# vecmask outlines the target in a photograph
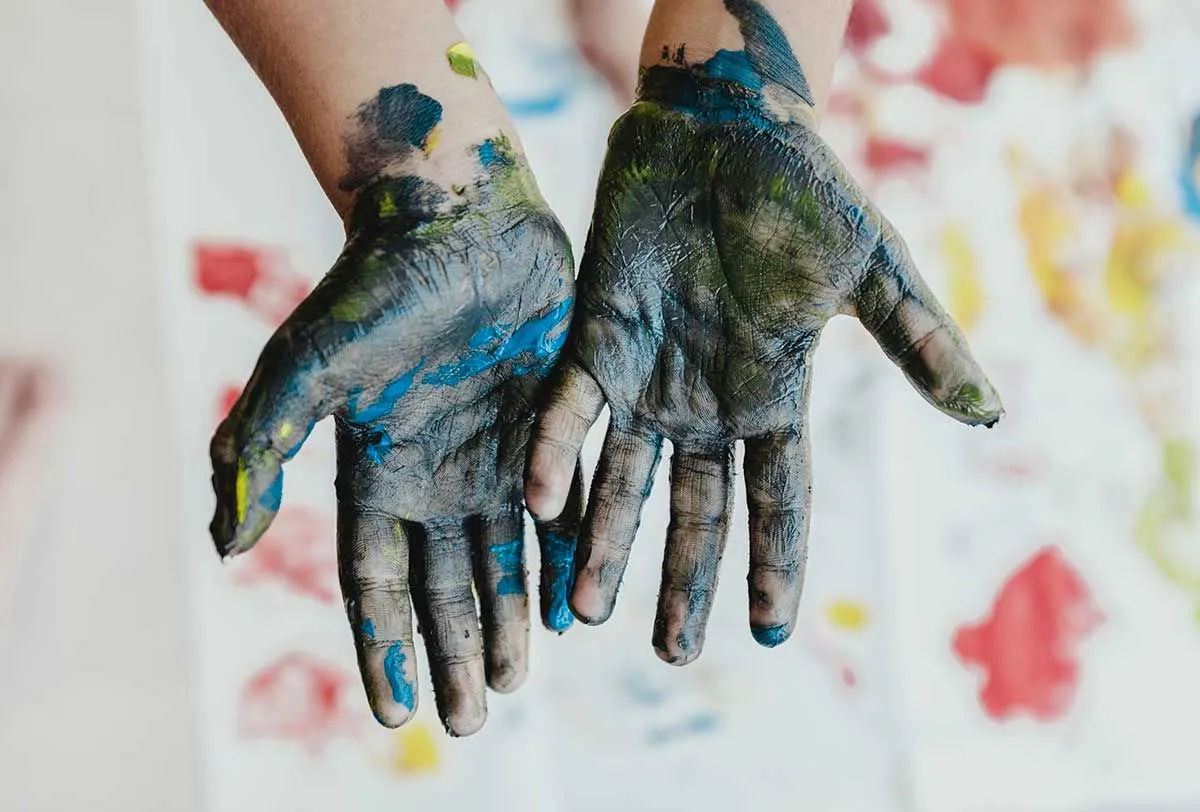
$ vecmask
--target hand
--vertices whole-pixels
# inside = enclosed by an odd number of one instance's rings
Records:
[[[688,64],[683,49],[663,49],[666,63],[645,70],[637,102],[613,129],[580,278],[573,330],[536,427],[525,495],[534,515],[553,518],[565,503],[578,450],[605,403],[611,419],[584,516],[571,607],[584,622],[601,623],[609,617],[665,439],[672,441],[670,518],[653,643],[661,659],[686,664],[700,655],[732,504],[733,442],[743,440],[750,523],[749,621],[754,638],[769,647],[785,641],[794,627],[805,565],[810,497],[809,431],[806,414],[814,354],[823,325],[837,313],[856,315],[921,394],[941,411],[967,424],[994,424],[1003,412],[998,396],[972,358],[962,336],[916,271],[902,239],[865,196],[812,126],[810,94],[799,65],[763,7],[749,0],[725,0],[745,39],[745,51],[721,51],[701,64]]]
[[[572,261],[566,237],[541,198],[522,157],[502,134],[477,145],[470,155],[476,182],[469,187],[442,185],[413,174],[377,176],[401,143],[413,152],[431,149],[440,106],[408,84],[382,90],[377,100],[360,108],[349,148],[351,171],[343,188],[357,193],[346,247],[332,270],[270,340],[246,389],[211,443],[217,510],[210,530],[222,556],[247,551],[268,527],[281,502],[282,464],[296,454],[316,422],[331,413],[336,419],[339,566],[343,592],[369,701],[379,722],[394,727],[412,717],[417,701],[410,596],[417,613],[430,663],[440,717],[453,735],[477,731],[486,717],[484,679],[495,691],[513,691],[525,676],[529,622],[523,551],[524,518],[520,487],[535,391],[564,343],[572,305]],[[538,527],[543,549],[543,619],[548,627],[562,631],[572,620],[566,604],[576,524],[567,519]],[[483,616],[482,641],[472,586],[473,579]]]

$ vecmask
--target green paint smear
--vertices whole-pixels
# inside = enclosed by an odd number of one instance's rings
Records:
[[[1136,543],[1166,579],[1191,593],[1200,602],[1200,572],[1195,565],[1182,560],[1170,544],[1172,537],[1192,531],[1195,513],[1192,497],[1196,476],[1195,450],[1186,439],[1166,439],[1162,445],[1161,454],[1162,478],[1151,492],[1136,517],[1134,531]],[[1200,624],[1200,604],[1196,610],[1196,620]]]

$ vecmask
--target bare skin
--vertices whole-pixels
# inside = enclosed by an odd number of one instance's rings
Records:
[[[699,657],[728,530],[733,488],[733,444],[745,443],[745,485],[750,517],[749,625],[756,640],[769,647],[783,643],[794,629],[806,560],[811,487],[807,408],[814,356],[821,329],[834,315],[855,315],[929,403],[962,423],[992,425],[1003,414],[999,397],[973,358],[960,332],[921,278],[899,234],[866,197],[816,131],[817,113],[829,81],[828,65],[815,58],[811,72],[801,68],[788,39],[811,43],[810,53],[832,53],[820,40],[821,22],[839,39],[846,3],[814,17],[814,25],[792,25],[802,4],[725,0],[713,4],[660,3],[647,35],[638,101],[614,126],[581,272],[573,331],[535,431],[526,484],[527,502],[536,516],[554,518],[564,504],[579,448],[604,405],[610,408],[610,424],[588,501],[571,604],[579,619],[598,624],[609,618],[665,439],[671,442],[671,511],[653,644],[661,659],[681,666]],[[697,47],[688,36],[716,32]]]
[[[346,246],[331,271],[269,341],[244,392],[211,443],[217,503],[211,534],[223,557],[248,551],[271,523],[283,497],[283,464],[298,451],[315,423],[332,414],[337,426],[338,547],[341,583],[367,696],[379,722],[401,725],[414,714],[418,697],[412,619],[414,609],[430,663],[439,715],[451,735],[473,734],[486,720],[485,684],[498,692],[517,689],[526,675],[529,625],[521,480],[536,391],[562,348],[573,304],[573,263],[567,239],[539,193],[504,110],[442,3],[305,0],[211,0],[210,6],[279,102],[316,174],[348,228]],[[560,632],[573,620],[567,602],[577,522],[568,510],[560,521],[540,524],[543,623]]]

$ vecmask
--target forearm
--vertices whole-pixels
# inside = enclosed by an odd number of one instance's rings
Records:
[[[262,80],[284,114],[316,176],[338,213],[345,219],[359,190],[375,175],[409,173],[435,179],[444,186],[471,183],[476,166],[469,149],[503,132],[516,141],[508,115],[481,71],[472,74],[470,51],[450,50],[464,40],[441,0],[206,0],[209,7]],[[377,122],[396,136],[367,150],[355,149],[364,114],[388,119]],[[380,91],[412,84],[413,91],[382,96]],[[379,114],[368,106],[379,103]],[[424,102],[416,93],[437,103]]]
[[[799,63],[818,118],[823,111],[828,97],[835,62],[840,50],[852,0],[764,0],[760,2],[716,0],[657,0],[646,32],[641,57],[642,68],[666,64],[697,64],[709,60],[718,50],[739,51],[745,47],[746,41],[739,18],[765,18],[768,27],[772,18],[787,42],[773,42],[770,35],[760,37],[771,51],[784,62],[789,48]],[[783,79],[787,66],[778,64]],[[736,16],[731,6],[740,7]]]

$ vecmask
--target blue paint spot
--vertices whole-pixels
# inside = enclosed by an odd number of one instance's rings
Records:
[[[385,656],[384,663],[385,672],[390,685],[394,701],[411,711],[415,705],[415,698],[413,686],[407,679],[404,673],[406,658],[403,652],[401,644],[397,643],[390,646]]]
[[[650,744],[659,745],[714,731],[719,725],[719,720],[715,713],[705,712],[694,715],[676,725],[661,728],[649,733],[648,740]]]
[[[506,99],[504,102],[511,115],[517,118],[531,118],[551,116],[560,112],[569,104],[572,94],[571,87],[559,87],[550,91],[545,95],[520,99]]]
[[[709,77],[738,83],[756,92],[760,92],[763,87],[763,80],[751,62],[745,51],[732,51],[720,49],[704,65],[705,71]]]
[[[1200,222],[1200,189],[1197,184],[1198,161],[1200,163],[1200,114],[1193,122],[1190,138],[1184,164],[1181,169],[1180,180],[1184,198],[1184,209],[1188,216]]]
[[[423,360],[414,368],[386,386],[380,393],[376,401],[370,406],[360,409],[358,401],[362,393],[361,387],[351,393],[347,406],[349,420],[358,423],[367,423],[372,422],[391,413],[397,403],[413,385],[417,375],[424,366],[426,360]]]
[[[493,140],[489,139],[482,142],[478,147],[478,151],[481,164],[486,168],[490,168],[505,163],[504,159],[497,150]]]
[[[752,635],[759,644],[771,648],[775,647],[786,641],[790,635],[790,631],[785,623],[768,627],[752,627],[751,630]]]
[[[490,545],[489,551],[496,563],[501,574],[497,584],[496,591],[498,595],[522,595],[526,593],[523,560],[523,538],[518,538],[507,542]]]
[[[549,572],[549,584],[547,592],[546,621],[548,627],[553,631],[562,632],[570,628],[574,621],[574,616],[568,604],[568,599],[574,583],[575,575],[574,561],[576,541],[557,533],[548,533],[544,536],[542,552],[545,565]]]
[[[566,340],[566,329],[560,330],[570,314],[571,300],[567,299],[541,317],[533,318],[514,330],[504,339],[505,334],[511,329],[509,325],[486,327],[473,334],[468,341],[468,351],[462,359],[443,366],[429,373],[423,378],[423,382],[441,386],[457,386],[467,379],[491,369],[504,362],[513,360],[527,353],[541,362],[551,359],[560,351]],[[520,371],[539,368],[542,363],[519,366]]]
[[[366,447],[366,453],[368,457],[375,465],[382,465],[393,446],[393,442],[389,434],[383,429],[376,428],[372,432],[368,439],[368,443]]]
[[[375,637],[375,629],[373,621],[368,618],[362,620],[360,627],[363,635],[369,639],[373,640]]]
[[[278,511],[282,501],[283,473],[284,472],[280,471],[270,485],[259,498],[259,505],[264,508],[270,511]]]

